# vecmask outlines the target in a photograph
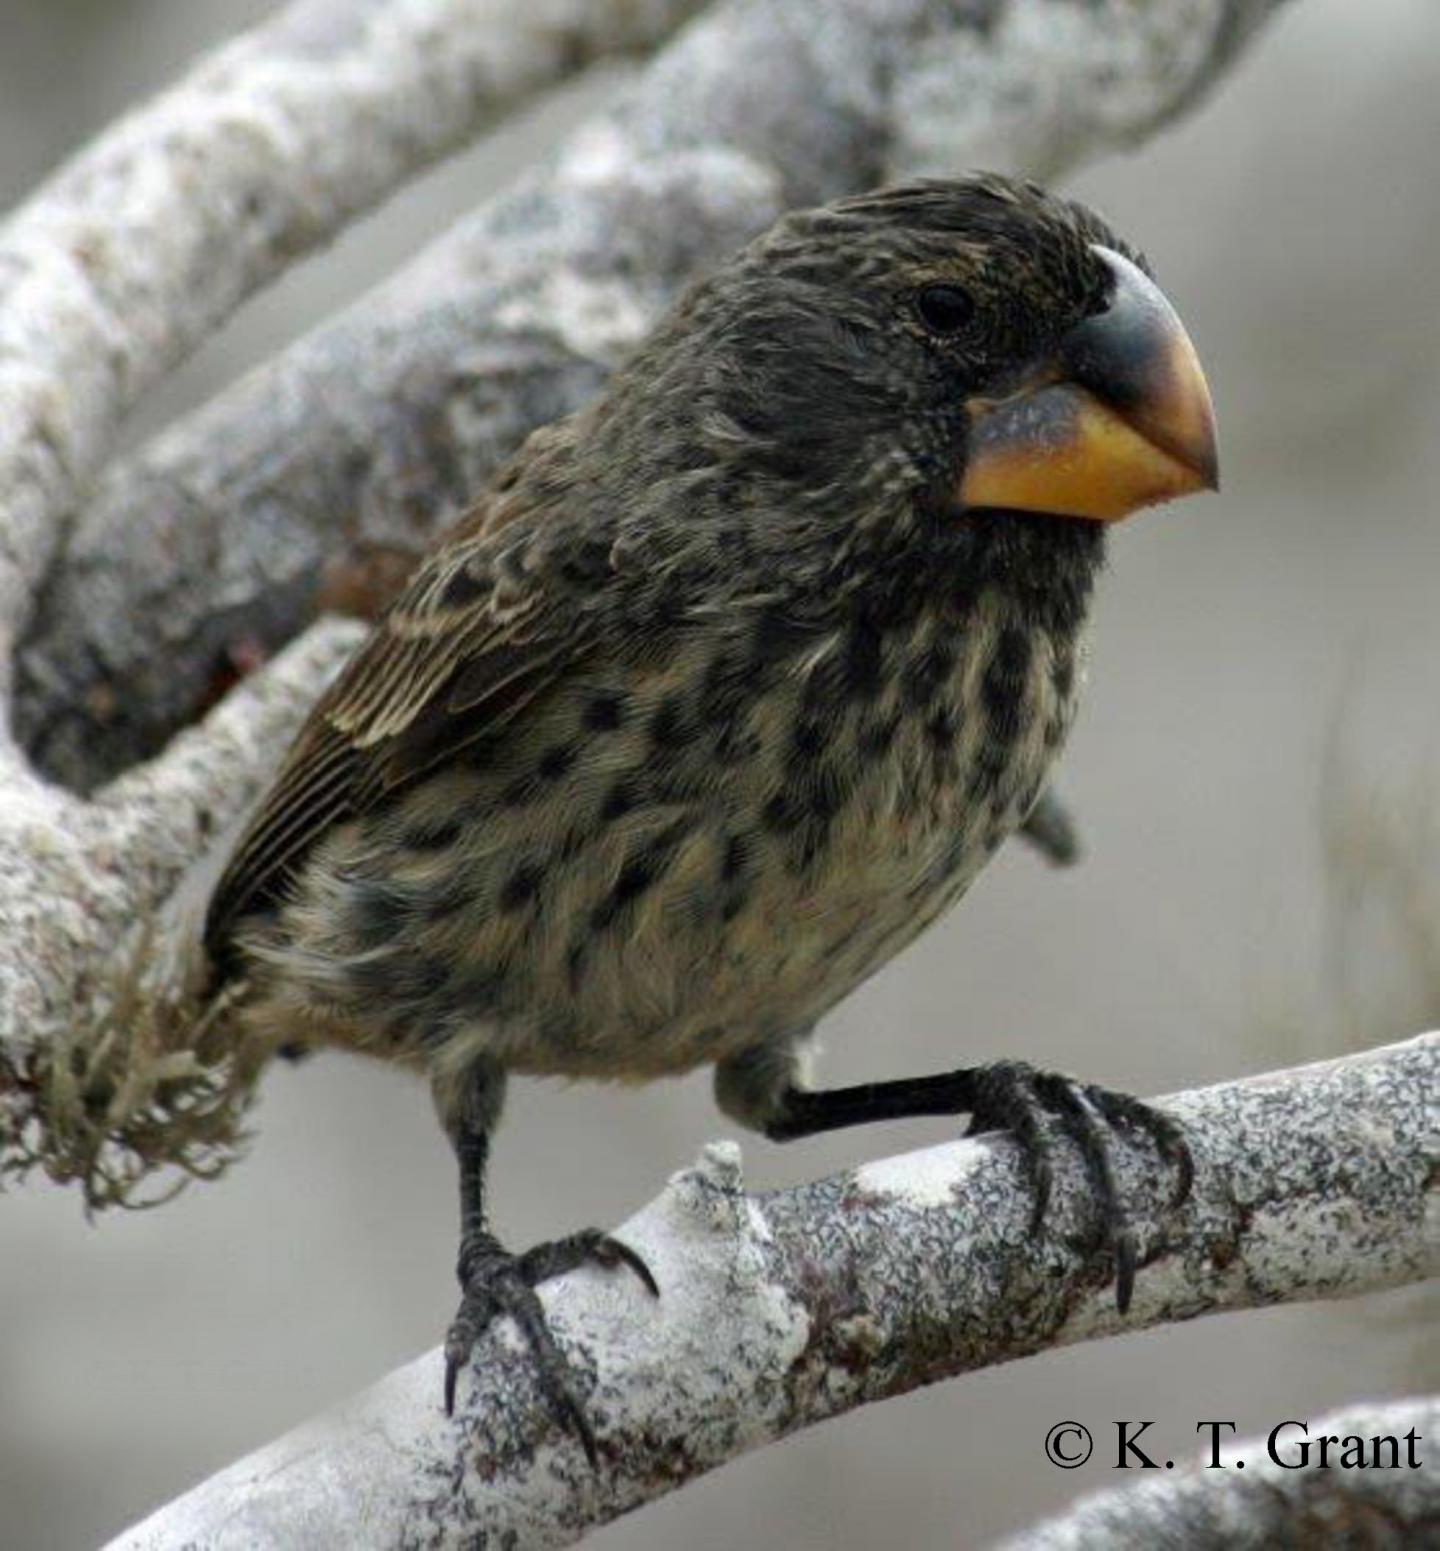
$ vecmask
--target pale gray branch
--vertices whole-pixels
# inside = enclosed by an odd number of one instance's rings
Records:
[[[266,23],[202,60],[178,85],[118,123],[61,170],[0,229],[0,646],[22,627],[73,502],[108,452],[117,426],[144,390],[218,327],[244,299],[394,188],[530,95],[603,55],[648,48],[699,6],[699,0],[294,0]]]
[[[22,660],[21,733],[47,772],[84,789],[152,750],[191,716],[228,644],[243,636],[278,645],[316,611],[370,593],[372,571],[388,572],[456,511],[532,427],[579,405],[684,283],[769,223],[783,206],[821,200],[891,178],[987,165],[1047,177],[1139,139],[1199,97],[1279,0],[1170,0],[1148,5],[1087,0],[725,0],[665,49],[614,110],[576,135],[553,164],[480,210],[379,291],[108,472],[83,518]]]
[[[578,1444],[557,1430],[537,1391],[531,1360],[508,1323],[482,1343],[453,1423],[440,1411],[441,1356],[435,1351],[394,1373],[342,1411],[311,1423],[221,1472],[114,1541],[114,1548],[305,1546],[559,1546],[748,1450],[858,1405],[1041,1350],[1222,1310],[1354,1294],[1435,1275],[1440,1262],[1440,1033],[1324,1064],[1235,1082],[1164,1101],[1187,1126],[1198,1166],[1193,1199],[1172,1209],[1164,1171],[1128,1148],[1120,1183],[1134,1207],[1142,1265],[1129,1317],[1116,1313],[1109,1258],[1092,1250],[1095,1224],[1083,1165],[1067,1145],[1058,1164],[1052,1213],[1036,1236],[1016,1146],[1006,1137],[953,1143],[773,1194],[744,1194],[737,1148],[719,1143],[617,1232],[650,1264],[663,1290],[656,1303],[629,1276],[586,1269],[543,1288],[549,1318],[587,1384],[603,1462],[592,1475]],[[1406,1502],[1407,1483],[1380,1482],[1373,1500]],[[1119,1543],[1102,1536],[1054,1544]],[[1203,1498],[1209,1474],[1190,1490]]]
[[[184,733],[150,764],[134,768],[91,802],[82,802],[44,784],[0,753],[0,916],[4,932],[0,964],[0,1164],[4,1163],[21,1103],[10,1077],[30,1056],[92,1016],[95,998],[112,983],[133,928],[151,918],[214,839],[249,802],[321,689],[357,644],[363,630],[352,621],[320,624],[232,693],[202,724]]]
[[[1062,1517],[1041,1524],[1007,1542],[1001,1551],[1150,1551],[1159,1546],[1185,1547],[1185,1551],[1272,1551],[1278,1547],[1350,1546],[1389,1551],[1440,1544],[1440,1397],[1369,1402],[1307,1420],[1305,1433],[1282,1417],[1277,1433],[1238,1441],[1221,1433],[1220,1468],[1210,1465],[1208,1437],[1201,1467],[1086,1497]],[[1362,1439],[1364,1466],[1339,1467],[1350,1439]],[[1327,1450],[1328,1469],[1317,1466],[1319,1439],[1328,1436],[1342,1441]],[[1383,1442],[1370,1464],[1369,1439],[1395,1439],[1394,1450]],[[1243,1473],[1233,1467],[1236,1460],[1245,1460]]]

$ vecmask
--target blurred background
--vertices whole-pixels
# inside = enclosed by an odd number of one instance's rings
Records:
[[[1090,692],[1058,783],[1083,819],[1085,865],[1063,874],[1011,846],[951,917],[850,1001],[824,1030],[827,1082],[912,1073],[1008,1053],[1148,1095],[1380,1043],[1440,1022],[1440,281],[1440,91],[1440,12],[1430,0],[1310,0],[1290,8],[1202,111],[1136,152],[1071,183],[1149,253],[1204,356],[1221,418],[1224,494],[1140,519],[1118,536],[1097,612]],[[247,1162],[156,1212],[84,1222],[78,1195],[38,1183],[0,1201],[0,1543],[20,1551],[93,1545],[213,1470],[436,1343],[453,1309],[453,1165],[422,1087],[332,1054],[267,1081]],[[1114,1478],[1102,1460],[1069,1474],[1046,1465],[1040,1445],[1053,1421],[1146,1418],[1175,1459],[1197,1457],[1196,1419],[1234,1419],[1242,1435],[1355,1398],[1440,1388],[1436,1295],[1422,1289],[1348,1303],[1226,1316],[1027,1360],[843,1418],[736,1464],[593,1538],[609,1548],[979,1546]],[[166,82],[190,55],[269,11],[259,0],[6,0],[0,10],[0,205],[8,204],[118,111]],[[618,1223],[728,1125],[701,1075],[635,1093],[517,1083],[499,1142],[493,1199],[501,1232],[517,1246],[588,1222]],[[586,80],[423,182],[253,305],[138,416],[134,436],[186,409],[383,274],[614,90],[614,77]],[[780,1148],[744,1139],[750,1183],[770,1187],[943,1138],[944,1123],[914,1123]]]

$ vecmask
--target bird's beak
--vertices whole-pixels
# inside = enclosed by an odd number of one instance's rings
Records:
[[[964,507],[1000,508],[1107,521],[1121,518],[1142,507],[1219,486],[1213,410],[1208,387],[1190,338],[1165,295],[1135,264],[1109,249],[1094,247],[1116,276],[1113,296],[1106,310],[1083,320],[1063,338],[1057,351],[1003,397],[968,402],[972,425],[969,455],[959,494]]]

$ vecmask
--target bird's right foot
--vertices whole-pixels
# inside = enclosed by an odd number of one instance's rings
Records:
[[[1117,1131],[1148,1137],[1175,1176],[1170,1205],[1181,1206],[1191,1192],[1195,1168],[1183,1130],[1172,1117],[1137,1098],[1015,1061],[1000,1061],[978,1070],[979,1090],[972,1112],[970,1135],[1003,1129],[1013,1132],[1023,1149],[1034,1192],[1031,1232],[1037,1231],[1049,1205],[1052,1169],[1051,1159],[1057,1132],[1069,1135],[1080,1148],[1100,1215],[1100,1239],[1113,1250],[1116,1272],[1116,1302],[1122,1316],[1129,1309],[1136,1275],[1137,1246],[1119,1194],[1112,1155]]]
[[[573,1370],[556,1342],[535,1289],[538,1283],[587,1263],[612,1268],[624,1265],[633,1271],[652,1295],[658,1296],[658,1287],[640,1255],[600,1230],[588,1229],[559,1240],[544,1242],[517,1256],[503,1248],[493,1236],[484,1232],[469,1233],[462,1241],[457,1272],[463,1291],[460,1307],[446,1335],[444,1393],[446,1414],[453,1414],[458,1375],[479,1339],[498,1316],[513,1315],[534,1354],[544,1396],[561,1427],[578,1438],[593,1469],[599,1462],[594,1433],[576,1389]]]

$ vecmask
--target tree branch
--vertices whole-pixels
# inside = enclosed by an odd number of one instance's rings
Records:
[[[424,166],[454,148],[525,98],[601,56],[650,47],[699,6],[695,0],[386,0],[294,0],[271,20],[210,55],[174,88],[114,126],[35,194],[0,230],[0,401],[6,433],[0,445],[0,643],[14,638],[59,540],[62,518],[109,449],[118,424],[146,388],[217,328],[243,300]]]
[[[199,726],[181,734],[159,758],[128,773],[87,804],[46,786],[0,746],[0,919],[5,927],[0,963],[0,1182],[40,1165],[56,1180],[80,1179],[90,1205],[121,1198],[149,1169],[171,1166],[213,1173],[228,1157],[255,1072],[230,1049],[200,1050],[187,983],[192,964],[183,951],[195,934],[178,921],[168,935],[159,911],[193,870],[206,868],[218,837],[253,798],[275,758],[293,737],[310,705],[364,634],[356,622],[323,622],[239,687]],[[137,996],[174,1007],[172,1017],[145,1016]]]
[[[1043,1523],[1007,1542],[1002,1551],[1083,1551],[1101,1545],[1112,1551],[1149,1551],[1160,1545],[1231,1551],[1267,1551],[1278,1546],[1416,1547],[1440,1542],[1440,1472],[1435,1469],[1436,1440],[1440,1433],[1440,1396],[1352,1406],[1308,1422],[1308,1435],[1289,1425],[1275,1437],[1275,1456],[1269,1453],[1270,1437],[1236,1441],[1224,1437],[1221,1457],[1227,1468],[1195,1470],[1085,1497],[1062,1517]],[[1313,1443],[1307,1456],[1300,1453],[1303,1443],[1325,1436],[1396,1437],[1399,1468],[1334,1468],[1343,1450],[1330,1450],[1330,1468],[1318,1468]],[[1406,1433],[1417,1432],[1420,1469],[1407,1466]],[[1235,1459],[1247,1462],[1243,1475],[1231,1467]]]
[[[727,0],[673,42],[614,110],[577,134],[553,164],[481,209],[378,291],[107,473],[75,534],[23,659],[17,724],[45,771],[83,790],[150,752],[192,716],[228,643],[242,636],[278,646],[323,607],[347,607],[380,589],[536,425],[577,407],[687,281],[771,222],[784,206],[814,202],[892,178],[985,165],[1049,177],[1139,139],[1198,99],[1276,7],[1279,0],[1193,0],[1145,5],[1113,0]]]
[[[1038,1351],[1219,1311],[1352,1294],[1421,1279],[1440,1271],[1440,1033],[1340,1060],[1184,1094],[1165,1103],[1187,1126],[1198,1168],[1193,1199],[1174,1211],[1152,1162],[1128,1150],[1120,1175],[1143,1250],[1134,1304],[1126,1319],[1115,1311],[1112,1263],[1092,1249],[1094,1226],[1084,1168],[1068,1144],[1057,1166],[1052,1211],[1038,1237],[1028,1231],[1031,1204],[1015,1144],[1006,1137],[960,1142],[869,1164],[820,1182],[752,1197],[742,1193],[738,1149],[720,1142],[618,1231],[654,1269],[663,1292],[657,1305],[628,1277],[586,1269],[544,1287],[548,1316],[580,1372],[588,1376],[603,1465],[592,1475],[577,1443],[558,1432],[537,1391],[531,1360],[508,1324],[486,1338],[452,1423],[441,1414],[438,1351],[395,1372],[338,1414],[313,1422],[219,1473],[112,1543],[131,1551],[193,1542],[219,1548],[291,1543],[302,1524],[307,1546],[563,1544],[748,1450],[853,1407]],[[1205,1511],[1205,1478],[1187,1488],[1186,1523]],[[1103,1536],[1054,1540],[1054,1545],[1120,1543]]]

